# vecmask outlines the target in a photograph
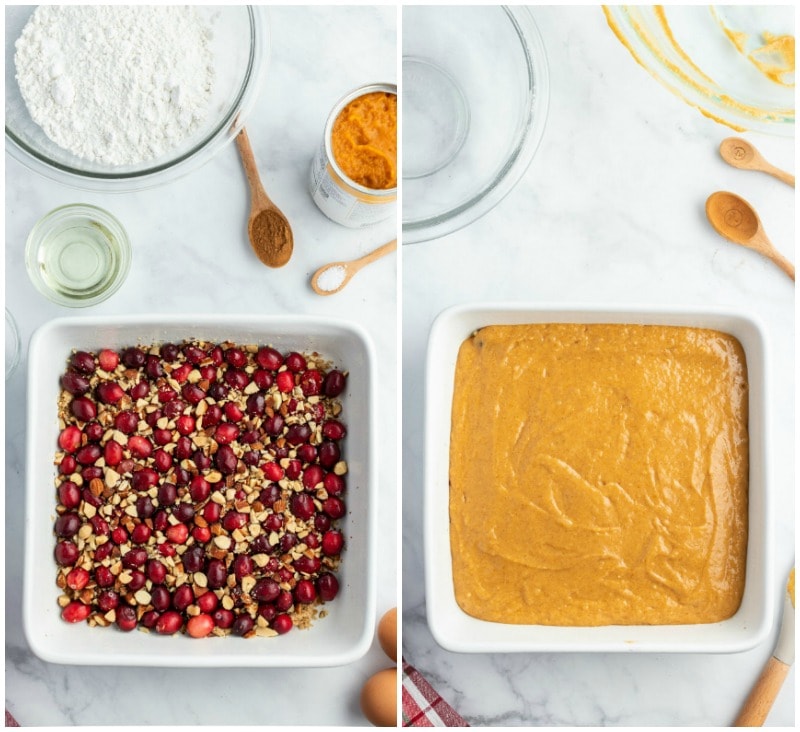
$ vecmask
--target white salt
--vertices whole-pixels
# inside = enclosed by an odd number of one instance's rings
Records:
[[[318,278],[317,283],[319,288],[325,291],[333,291],[339,288],[344,280],[346,272],[344,267],[340,265],[335,265],[323,271]]]

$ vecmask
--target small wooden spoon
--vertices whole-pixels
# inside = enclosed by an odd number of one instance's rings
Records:
[[[795,176],[774,166],[767,162],[753,145],[742,138],[730,137],[722,141],[719,150],[721,156],[725,162],[739,169],[761,171],[773,176],[785,183],[795,187]]]
[[[710,195],[706,202],[706,215],[713,228],[722,236],[732,242],[752,249],[775,262],[793,281],[795,278],[795,266],[777,251],[768,238],[756,213],[750,204],[740,197],[732,193],[720,191]]]
[[[326,296],[334,294],[342,290],[356,273],[366,265],[395,250],[397,246],[397,240],[395,239],[359,258],[354,260],[333,262],[318,269],[311,278],[311,287],[319,295]],[[329,271],[330,284],[326,282],[324,277],[320,284],[320,276]]]
[[[291,227],[285,216],[267,195],[262,185],[246,130],[242,128],[236,138],[237,145],[251,192],[251,208],[248,224],[248,233],[251,245],[258,258],[267,266],[275,268],[284,266],[291,257],[293,250],[293,235]]]
[[[777,642],[772,655],[768,660],[732,726],[737,727],[751,727],[763,725],[794,661],[795,653],[794,567],[790,573],[784,598],[783,616]]]

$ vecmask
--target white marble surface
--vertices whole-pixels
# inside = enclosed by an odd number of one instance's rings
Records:
[[[355,257],[395,236],[395,222],[387,221],[367,230],[346,229],[329,221],[317,210],[306,191],[308,170],[330,108],[343,94],[364,83],[396,80],[396,8],[388,7],[283,7],[270,9],[273,48],[270,69],[248,127],[265,187],[293,224],[296,248],[291,262],[281,270],[266,270],[251,252],[246,237],[248,194],[235,147],[231,144],[217,158],[185,179],[147,192],[115,195],[86,193],[37,177],[6,155],[6,304],[17,320],[25,348],[35,328],[57,316],[135,313],[241,313],[322,315],[360,323],[371,335],[378,358],[381,439],[378,446],[378,616],[397,603],[396,419],[397,405],[397,257],[389,256],[359,274],[342,294],[320,299],[307,284],[314,269],[328,261]],[[6,706],[22,725],[334,724],[355,726],[367,724],[357,704],[361,685],[372,673],[389,664],[376,643],[362,660],[341,668],[298,670],[190,670],[63,666],[44,663],[31,654],[22,634],[21,614],[25,425],[26,357],[6,386]],[[82,311],[55,306],[38,294],[25,273],[23,250],[27,234],[38,218],[57,205],[79,201],[97,204],[118,216],[128,230],[134,249],[132,271],[120,291],[105,303]]]
[[[426,627],[421,507],[423,492],[422,458],[424,361],[428,331],[437,313],[453,304],[494,300],[604,305],[729,306],[755,315],[768,324],[771,353],[770,455],[773,473],[775,597],[780,599],[794,553],[794,286],[782,272],[757,255],[723,241],[705,222],[704,201],[713,190],[734,190],[755,205],[775,245],[794,261],[794,190],[764,175],[734,170],[720,160],[715,150],[731,130],[705,117],[668,92],[637,65],[609,31],[599,7],[566,8],[538,7],[532,9],[545,43],[551,70],[550,115],[541,147],[522,182],[494,210],[469,227],[438,240],[403,247],[403,629],[404,657],[430,679],[439,692],[473,725],[729,725],[771,651],[777,628],[768,641],[749,652],[732,655],[453,654],[438,647]],[[794,170],[794,139],[746,134],[774,164]],[[766,723],[794,726],[794,675],[792,671]]]

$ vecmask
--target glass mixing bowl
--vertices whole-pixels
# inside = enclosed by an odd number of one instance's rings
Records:
[[[241,129],[262,85],[269,55],[270,42],[265,9],[252,6],[198,6],[198,10],[213,26],[211,44],[216,74],[208,115],[204,123],[196,132],[165,156],[136,165],[112,166],[83,159],[53,143],[30,117],[15,77],[15,42],[35,8],[31,6],[12,6],[5,10],[5,114],[6,148],[10,155],[28,168],[57,181],[86,190],[121,191],[140,190],[173,180],[197,168],[215,156]]]
[[[699,109],[705,115],[738,131],[751,130],[785,136],[794,135],[795,106],[794,69],[794,6],[788,4],[767,6],[754,5],[732,6],[684,5],[642,6],[604,6],[605,15],[611,29],[637,62],[662,84],[680,98]]]
[[[516,184],[532,160],[544,131],[549,93],[547,61],[543,44],[531,13],[524,7],[486,6],[404,6],[403,11],[402,163],[403,187],[402,227],[404,245],[443,236],[471,223],[494,207]]]

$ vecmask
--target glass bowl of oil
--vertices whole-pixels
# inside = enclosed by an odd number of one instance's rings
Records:
[[[40,292],[55,303],[70,307],[84,307],[96,304],[106,299],[118,290],[128,273],[131,260],[131,247],[126,231],[115,217],[102,209],[88,204],[69,204],[55,209],[46,215],[34,226],[27,239],[25,256],[28,273],[33,283]]]

